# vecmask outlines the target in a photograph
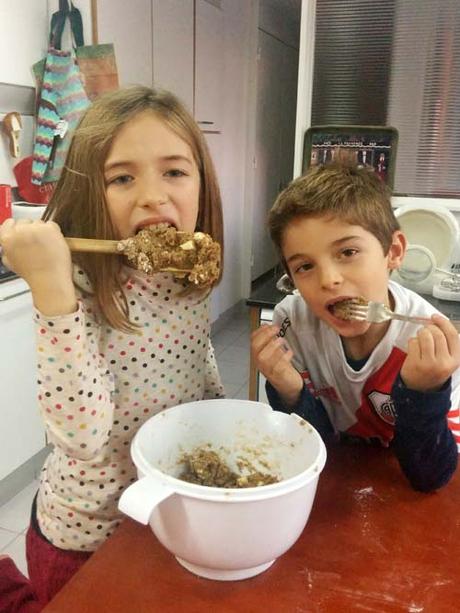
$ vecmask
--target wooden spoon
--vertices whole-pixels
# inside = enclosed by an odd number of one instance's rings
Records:
[[[118,254],[122,254],[124,249],[122,241],[112,240],[79,238],[78,238],[64,237],[71,251],[78,252],[90,252],[97,253]]]
[[[93,239],[64,237],[71,251],[78,252],[86,252],[112,254],[116,254],[123,255],[124,247],[123,241],[99,239]],[[171,267],[160,268],[158,272],[169,272],[177,274],[188,274],[193,271],[189,269],[180,269]]]

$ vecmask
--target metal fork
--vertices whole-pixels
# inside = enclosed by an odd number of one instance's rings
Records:
[[[362,321],[367,321],[373,323],[381,323],[392,319],[416,323],[425,324],[431,322],[430,318],[406,315],[399,314],[394,312],[383,303],[370,301],[366,304],[361,304],[356,302],[350,301],[347,310],[347,316],[351,319]]]

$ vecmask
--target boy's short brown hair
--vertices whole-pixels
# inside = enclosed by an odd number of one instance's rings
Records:
[[[386,256],[391,245],[393,233],[401,228],[391,207],[391,191],[375,173],[364,168],[359,168],[355,165],[333,163],[312,167],[302,176],[293,181],[281,192],[269,213],[268,224],[271,237],[282,257],[282,243],[286,228],[294,219],[306,217],[336,217],[353,225],[359,225],[374,235],[379,241]]]

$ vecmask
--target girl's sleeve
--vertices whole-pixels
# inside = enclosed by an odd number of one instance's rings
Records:
[[[100,328],[83,302],[79,300],[77,312],[68,315],[55,317],[46,317],[37,312],[36,318],[39,402],[44,421],[49,442],[57,446],[70,456],[83,460],[90,460],[96,457],[108,442],[112,426],[114,409],[111,397],[113,389],[113,379],[104,358],[100,353],[98,342]]]
[[[209,339],[206,361],[204,399],[223,398],[225,397],[225,392],[221,380],[215,356],[214,349],[210,340]]]

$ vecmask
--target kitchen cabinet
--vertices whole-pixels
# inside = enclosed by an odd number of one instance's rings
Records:
[[[152,0],[135,0],[135,2],[127,2],[123,0],[97,0],[97,26],[99,43],[114,43],[120,85],[124,86],[138,84],[152,87]]]
[[[217,6],[206,0],[196,0],[195,11],[195,100],[194,115],[197,122],[204,131],[208,130],[217,132],[221,132],[222,84],[224,64],[223,57],[223,47],[225,43],[224,30],[223,11]]]
[[[0,481],[45,447],[45,434],[44,427],[39,411],[37,397],[37,372],[32,300],[28,286],[20,278],[0,284],[0,397],[1,417],[0,440]]]
[[[219,6],[206,0],[162,0],[153,0],[153,85],[172,91],[186,104],[203,131],[220,132],[221,128],[224,28],[223,12]]]
[[[217,1],[213,3],[207,0],[139,0],[129,4],[121,0],[97,0],[98,41],[102,43],[107,42],[114,43],[121,85],[137,83],[167,89],[179,97],[194,116],[203,131],[219,132],[221,128],[224,30],[224,14]]]
[[[194,18],[194,0],[153,0],[153,85],[174,92],[193,114],[194,96],[194,56],[193,52],[194,38],[193,22]]]
[[[254,178],[254,201],[252,235],[251,280],[255,280],[276,265],[278,258],[275,248],[268,234],[266,223],[268,213],[280,191],[292,180],[294,159],[293,145],[295,134],[297,87],[298,51],[277,38],[259,29],[257,64],[256,137],[256,148]]]
[[[220,186],[222,183],[223,156],[222,147],[222,134],[214,133],[207,132],[204,135],[216,172]],[[211,311],[211,322],[216,321],[223,310],[221,305],[222,303],[222,283],[213,288],[211,295],[211,303],[210,307]],[[225,202],[223,202],[224,230],[224,234],[226,229],[225,218],[226,220]],[[224,237],[224,245],[227,245],[225,235]]]
[[[256,155],[254,182],[254,197],[255,205],[253,211],[252,236],[251,281],[256,279],[275,266],[278,259],[273,243],[269,237],[266,222],[268,213],[280,190],[281,184],[280,169],[281,165],[280,128],[283,110],[282,105],[282,85],[280,77],[283,70],[283,42],[259,29],[257,66]]]

